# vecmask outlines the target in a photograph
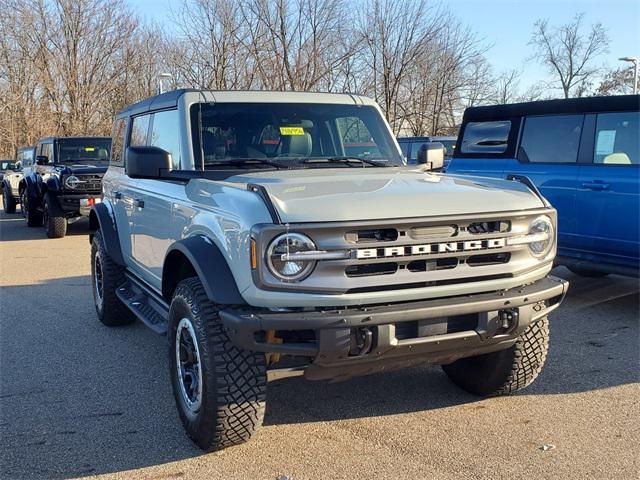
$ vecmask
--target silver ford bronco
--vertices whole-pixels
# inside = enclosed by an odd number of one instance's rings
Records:
[[[138,318],[155,331],[168,336],[171,380],[180,417],[190,438],[206,451],[246,442],[262,423],[268,379],[300,374],[311,380],[338,380],[427,362],[440,365],[455,384],[477,395],[509,394],[530,384],[540,372],[546,358],[549,334],[547,314],[560,305],[569,284],[549,275],[556,251],[556,212],[524,176],[507,180],[449,176],[430,172],[423,166],[409,168],[377,104],[358,95],[180,90],[162,94],[128,107],[116,117],[110,165],[103,181],[104,201],[91,209],[91,256],[93,292],[98,319],[107,326],[126,325]]]

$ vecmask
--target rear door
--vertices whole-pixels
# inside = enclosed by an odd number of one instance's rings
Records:
[[[103,190],[104,200],[112,206],[115,219],[122,253],[126,264],[132,267],[132,242],[131,238],[133,217],[133,190],[137,182],[126,175],[125,170],[124,146],[126,143],[128,123],[128,118],[116,119],[112,134],[113,141],[109,168],[103,179]],[[135,125],[136,129],[131,136],[147,135],[146,127],[138,120]]]
[[[577,233],[582,237],[582,247],[589,260],[605,262],[638,268],[640,225],[640,112],[629,112],[601,113],[589,116],[590,124],[594,126],[591,134],[590,163],[582,168],[579,180],[577,199],[577,210],[580,216]]]
[[[522,133],[517,151],[517,159],[510,159],[505,162],[504,175],[516,174],[528,176],[558,212],[558,234],[559,250],[576,248],[577,221],[576,216],[576,195],[580,166],[579,155],[584,119],[584,114],[576,115],[559,115],[529,116],[523,119]]]

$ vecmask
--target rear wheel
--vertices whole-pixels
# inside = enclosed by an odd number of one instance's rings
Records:
[[[44,199],[43,218],[43,222],[46,229],[47,236],[50,238],[63,238],[66,234],[67,226],[67,222],[66,218],[55,203],[55,201],[48,192]]]
[[[539,374],[542,369],[546,359],[549,341],[549,327],[547,317],[543,317],[529,325],[525,331],[520,335],[513,346],[508,349],[476,356],[464,358],[442,367],[451,380],[457,385],[468,392],[482,396],[491,396],[511,394],[531,384]]]
[[[264,354],[242,350],[234,346],[229,339],[218,316],[218,308],[208,298],[200,281],[196,278],[190,278],[179,282],[171,303],[169,317],[169,349],[171,382],[179,414],[188,436],[203,450],[211,451],[246,442],[261,425],[264,416],[267,379]]]
[[[16,202],[8,188],[6,184],[3,186],[3,190],[2,194],[3,198],[3,208],[6,213],[11,214],[15,213],[16,209]]]
[[[24,217],[27,219],[27,225],[30,227],[38,227],[42,225],[42,214],[30,206],[29,196],[26,191],[23,191],[21,205],[23,212]]]
[[[125,282],[125,269],[114,262],[108,255],[105,248],[101,232],[99,231],[94,234],[91,246],[91,263],[92,285],[95,309],[99,320],[104,324],[111,327],[131,324],[135,319],[132,313],[122,303],[116,295],[116,289]]]

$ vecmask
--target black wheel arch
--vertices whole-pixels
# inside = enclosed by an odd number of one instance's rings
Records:
[[[229,305],[241,305],[246,303],[238,290],[235,279],[224,256],[216,245],[207,238],[201,235],[195,235],[176,242],[170,247],[166,254],[163,267],[162,290],[163,297],[169,302],[173,292],[180,281],[191,276],[198,276],[209,299],[216,304]]]
[[[119,238],[115,221],[106,203],[99,203],[92,207],[89,217],[90,227],[91,233],[88,240],[92,243],[93,237],[93,232],[100,230],[106,251],[110,258],[118,265],[125,266],[125,264],[119,242]]]

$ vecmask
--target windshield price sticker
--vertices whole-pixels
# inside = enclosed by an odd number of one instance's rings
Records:
[[[280,135],[285,136],[299,136],[304,135],[304,128],[302,127],[279,127]]]
[[[85,147],[84,151],[85,150],[87,152],[91,152],[95,151],[95,148],[93,147]]]

